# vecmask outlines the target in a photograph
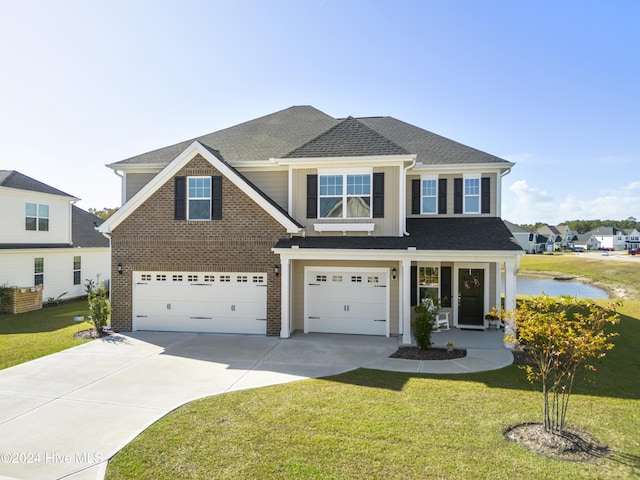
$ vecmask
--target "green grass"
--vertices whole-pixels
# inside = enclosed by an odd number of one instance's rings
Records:
[[[112,459],[107,470],[106,479],[168,479],[309,478],[328,479],[393,478],[484,479],[627,479],[640,477],[640,349],[636,346],[640,335],[640,300],[625,301],[621,323],[614,327],[621,335],[615,338],[616,347],[597,363],[598,370],[575,385],[568,413],[568,423],[591,433],[613,450],[608,458],[589,464],[551,460],[530,452],[520,445],[505,441],[501,434],[505,427],[523,422],[541,422],[542,393],[526,382],[524,372],[515,366],[495,371],[461,375],[424,375],[360,369],[337,376],[221,395],[193,402],[178,409],[151,426]]]
[[[88,316],[88,306],[86,301],[79,301],[41,309],[36,311],[19,314],[0,314],[0,369],[2,369],[69,348],[88,341],[72,337],[77,331],[91,328],[90,324],[86,322],[78,324],[74,321],[74,316]]]

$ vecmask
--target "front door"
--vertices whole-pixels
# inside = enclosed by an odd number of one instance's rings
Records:
[[[458,326],[462,328],[467,327],[484,327],[484,321],[483,317],[484,307],[484,269],[479,269],[460,268],[458,278]]]

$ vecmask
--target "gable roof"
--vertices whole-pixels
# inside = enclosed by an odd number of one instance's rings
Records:
[[[283,156],[283,158],[307,158],[330,157],[360,156],[395,155],[410,154],[406,150],[373,130],[353,117],[349,117],[312,140]]]
[[[506,225],[510,232],[514,233],[528,233],[526,234],[535,233],[532,230],[521,227],[518,225],[513,223],[506,220],[503,220],[504,224]]]
[[[96,230],[104,221],[98,217],[74,205],[72,207],[72,242],[74,247],[109,247],[109,240]]]
[[[619,232],[623,235],[628,235],[625,231],[616,227],[610,226],[602,226],[586,233],[590,235],[609,236],[616,236]]]
[[[225,161],[220,158],[218,151],[194,141],[169,164],[138,192],[120,209],[100,226],[99,231],[103,233],[110,233],[125,219],[191,160],[199,154],[209,162],[237,187],[251,198],[286,229],[288,233],[298,233],[303,227],[278,205]]]
[[[0,170],[0,186],[3,187],[54,195],[67,197],[75,199],[77,198],[64,192],[25,175],[13,170]]]
[[[416,154],[418,164],[493,164],[507,168],[513,163],[391,117],[371,117],[336,119],[311,106],[294,106],[283,110],[215,132],[107,165],[115,170],[121,167],[140,165],[166,166],[195,141],[218,152],[220,158],[227,162],[266,160],[274,158],[296,158],[374,155]]]

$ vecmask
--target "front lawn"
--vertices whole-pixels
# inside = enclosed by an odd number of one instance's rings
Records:
[[[79,329],[83,330],[91,327],[90,323],[84,322],[78,325],[74,320],[74,316],[88,316],[88,306],[86,301],[78,301],[45,308],[36,311],[17,314],[0,314],[0,369],[2,369],[75,346],[88,341],[72,337]]]
[[[613,450],[608,458],[589,464],[551,460],[530,452],[518,444],[508,442],[501,437],[503,429],[518,422],[541,422],[541,393],[526,382],[524,372],[513,366],[496,371],[461,375],[422,375],[360,369],[337,376],[215,396],[185,405],[151,426],[109,462],[106,479],[285,478],[380,478],[503,479],[526,478],[583,479],[636,478],[640,473],[640,356],[637,341],[640,337],[640,301],[627,301],[622,309],[623,317],[616,329],[621,335],[615,339],[616,347],[599,363],[593,384],[582,382],[575,387],[568,413],[568,424],[590,432]]]

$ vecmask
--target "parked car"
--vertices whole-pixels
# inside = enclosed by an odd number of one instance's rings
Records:
[[[582,247],[573,247],[571,250],[574,252],[583,252],[586,250]]]
[[[628,253],[631,255],[635,255],[639,253],[640,253],[640,248],[635,248],[633,249],[629,249]]]

